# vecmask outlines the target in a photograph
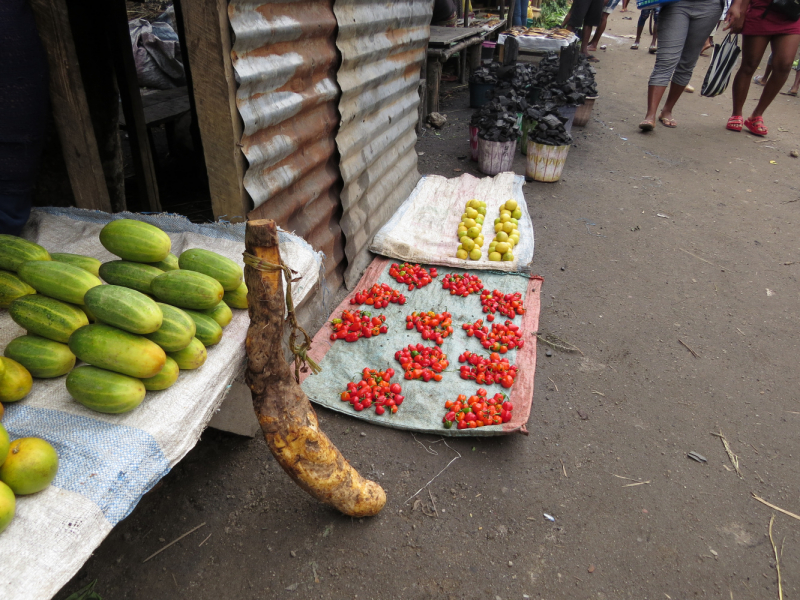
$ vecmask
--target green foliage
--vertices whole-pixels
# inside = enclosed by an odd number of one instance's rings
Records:
[[[569,10],[571,4],[571,0],[544,0],[541,6],[541,16],[533,22],[533,27],[540,27],[550,29],[561,26],[562,21]]]
[[[69,596],[66,600],[103,600],[98,593],[93,591],[94,588],[98,580],[95,580],[89,584],[85,587]]]

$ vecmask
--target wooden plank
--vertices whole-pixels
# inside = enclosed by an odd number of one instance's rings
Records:
[[[176,5],[176,10],[180,10],[186,42],[184,51],[188,59],[192,88],[208,176],[214,216],[233,222],[244,221],[252,203],[243,185],[243,179],[246,169],[246,161],[239,144],[242,137],[243,126],[236,104],[236,83],[230,57],[231,49],[231,40],[226,0],[180,0]]]
[[[117,76],[117,80],[131,148],[133,162],[137,180],[137,188],[140,201],[153,212],[161,212],[161,208],[155,166],[148,134],[130,37],[125,0],[105,0],[97,5],[104,13],[106,21],[106,33]]]
[[[430,47],[438,47],[450,45],[458,41],[475,35],[485,33],[482,29],[477,27],[463,28],[432,26],[430,27],[431,33],[429,43]]]
[[[81,76],[65,0],[30,0],[38,30],[48,57],[50,76],[50,95],[54,116],[73,193],[77,207],[111,212],[111,204]]]

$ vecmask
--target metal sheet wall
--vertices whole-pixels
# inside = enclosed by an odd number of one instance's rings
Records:
[[[339,159],[334,139],[339,123],[338,105],[339,89],[336,83],[339,56],[334,43],[337,24],[332,8],[333,0],[281,1],[259,0],[230,0],[228,12],[235,39],[232,51],[232,61],[238,81],[237,105],[244,124],[244,134],[240,144],[249,163],[243,184],[255,203],[248,218],[273,218],[280,226],[301,236],[316,249],[324,252],[327,284],[333,291],[340,286],[345,265],[344,242],[339,222],[341,217]]]
[[[336,141],[341,158],[340,166],[343,183],[341,198],[343,210],[340,223],[346,239],[345,252],[348,264],[345,273],[345,284],[352,288],[371,259],[367,247],[373,236],[409,195],[419,178],[415,147],[420,67],[425,59],[433,4],[432,0],[373,1],[369,0],[336,0],[333,8],[339,27],[336,43],[342,60],[337,79],[341,92],[339,107],[341,122]]]

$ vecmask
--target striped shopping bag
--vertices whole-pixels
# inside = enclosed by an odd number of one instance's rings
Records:
[[[738,44],[738,34],[729,33],[720,44],[715,45],[713,57],[712,58],[701,89],[701,96],[714,97],[723,93],[728,86],[732,70],[740,51]]]

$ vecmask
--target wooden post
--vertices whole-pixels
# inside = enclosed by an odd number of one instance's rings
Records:
[[[106,19],[106,32],[109,44],[109,48],[115,67],[122,106],[127,126],[140,201],[153,212],[161,212],[161,208],[155,166],[150,145],[130,37],[125,0],[103,0],[98,5],[104,12]]]
[[[47,54],[50,73],[50,95],[54,116],[73,193],[77,207],[111,212],[111,204],[93,128],[69,21],[68,12],[65,0],[30,0],[39,33]]]
[[[233,222],[242,222],[250,210],[251,200],[244,187],[243,180],[246,169],[246,160],[240,146],[243,126],[236,104],[236,84],[231,59],[231,39],[226,0],[179,0],[175,9],[180,11],[186,42],[185,52],[191,71],[191,81],[208,176],[214,216]]]
[[[428,114],[439,111],[439,89],[442,70],[442,63],[436,58],[430,59],[429,57],[428,61],[426,78],[427,92],[427,100]]]
[[[513,25],[513,19],[516,2],[516,0],[509,0],[508,4],[507,27],[510,30]]]

